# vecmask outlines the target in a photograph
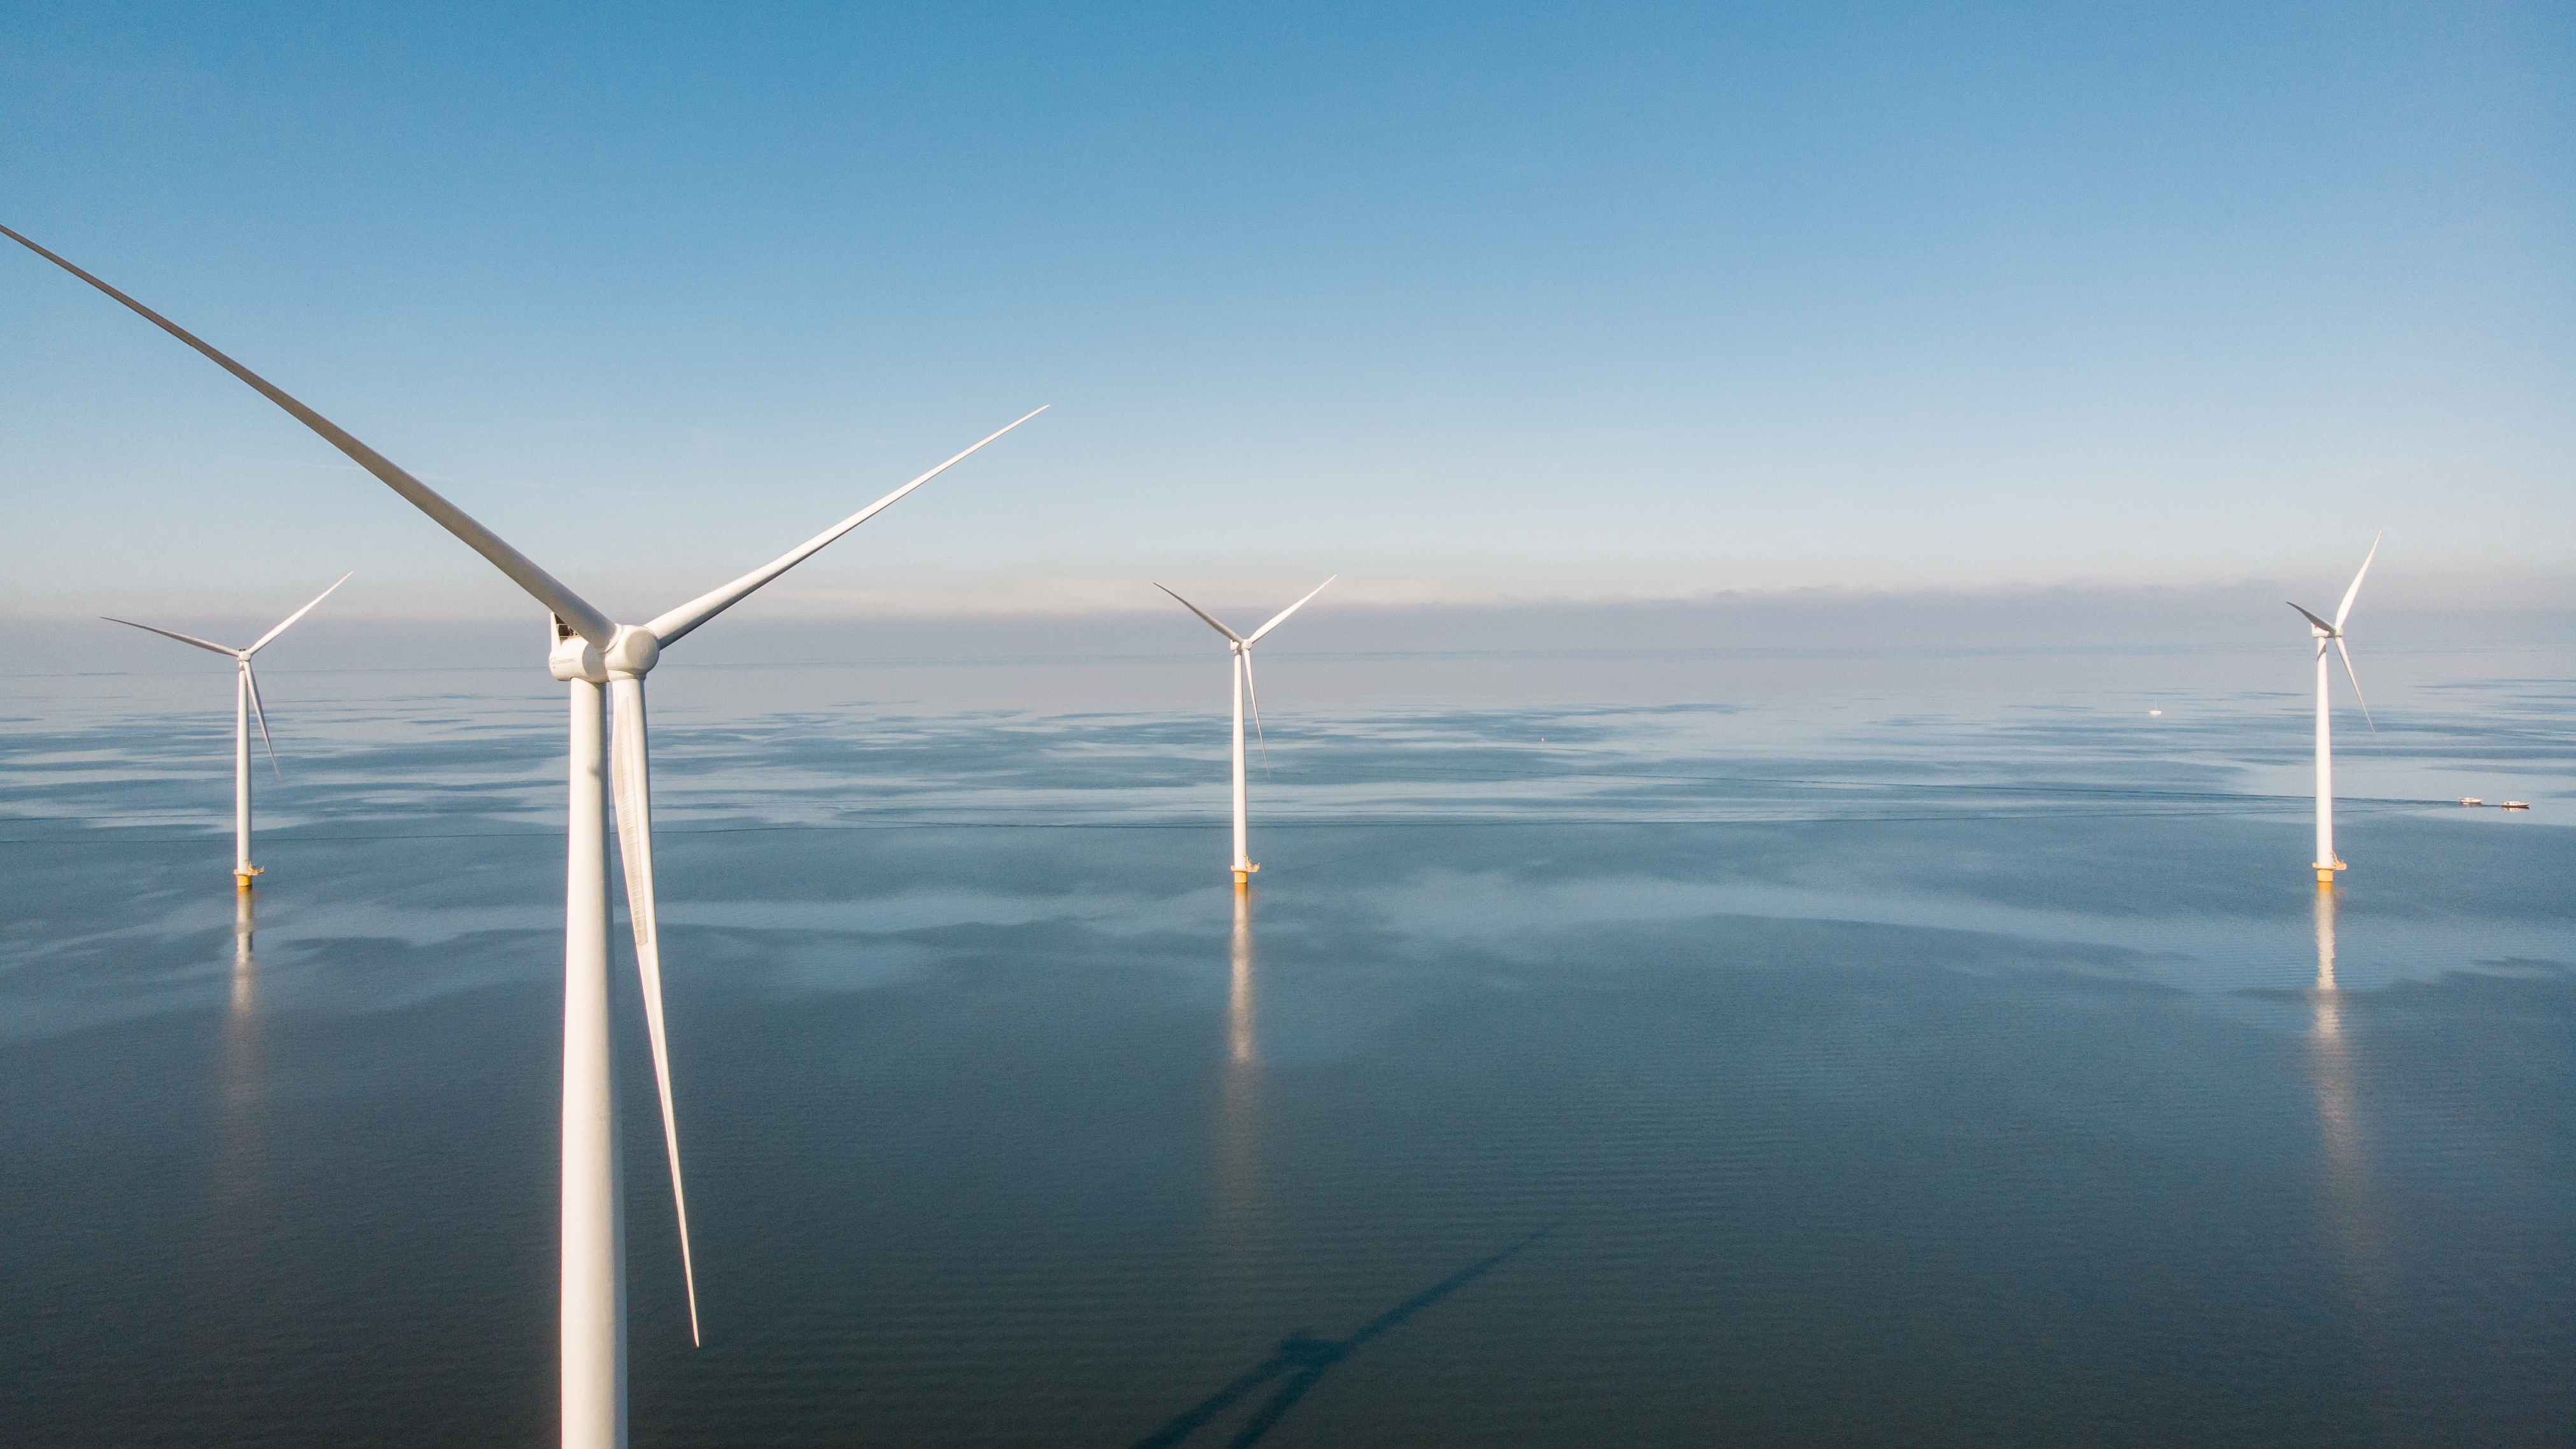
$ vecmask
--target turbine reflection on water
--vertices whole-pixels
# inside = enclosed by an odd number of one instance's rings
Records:
[[[1233,1063],[1249,1065],[1254,1059],[1252,949],[1250,922],[1250,890],[1242,889],[1234,892],[1234,915],[1230,950],[1231,977],[1229,1001],[1229,1030],[1230,1058]]]
[[[1262,1237],[1262,1208],[1265,1198],[1256,1137],[1258,1072],[1251,889],[1238,887],[1233,894],[1233,920],[1229,951],[1230,975],[1226,1025],[1227,1053],[1221,1065],[1214,1183],[1216,1236],[1227,1274],[1242,1283],[1256,1277]]]
[[[2314,925],[2318,975],[2311,996],[2313,1015],[2311,1039],[2319,1117],[2330,1183],[2342,1184],[2359,1171],[2350,1046],[2343,1033],[2341,993],[2336,979],[2336,937],[2337,895],[2332,885],[2319,885],[2314,894]]]
[[[262,1176],[258,1115],[262,1073],[256,949],[256,891],[236,888],[230,990],[222,1030],[223,1045],[217,1128],[218,1155],[215,1176],[216,1233],[227,1251],[225,1256],[246,1279],[256,1276]]]
[[[2318,974],[2311,995],[2313,1014],[2310,1043],[2323,1155],[2324,1220],[2331,1224],[2357,1299],[2364,1310],[2377,1308],[2381,1245],[2373,1191],[2358,1120],[2354,1044],[2345,1032],[2336,969],[2338,896],[2334,886],[2321,883],[2314,893],[2313,915]]]
[[[235,890],[234,947],[229,1001],[225,1024],[226,1064],[224,1093],[229,1121],[231,1107],[249,1093],[249,1075],[255,1066],[257,1018],[255,936],[257,926],[254,890]]]
[[[2315,990],[2318,1007],[2316,1033],[2321,1039],[2340,1036],[2340,1019],[2335,968],[2335,932],[2337,901],[2334,890],[2328,886],[2315,891],[2313,911],[2318,966]]]
[[[256,929],[255,892],[251,890],[236,890],[236,908],[234,925],[235,947],[234,960],[237,972],[248,968],[254,947],[254,938]]]

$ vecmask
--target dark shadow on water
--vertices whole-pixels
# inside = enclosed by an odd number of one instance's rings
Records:
[[[1500,1265],[1563,1226],[1561,1221],[1546,1225],[1503,1250],[1466,1267],[1379,1315],[1345,1340],[1324,1340],[1302,1330],[1291,1333],[1268,1358],[1138,1443],[1134,1449],[1166,1449],[1181,1444],[1210,1421],[1262,1385],[1284,1374],[1291,1375],[1228,1442],[1228,1449],[1247,1449],[1264,1438],[1331,1368],[1371,1340]]]

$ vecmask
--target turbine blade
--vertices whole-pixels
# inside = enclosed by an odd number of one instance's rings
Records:
[[[305,606],[291,615],[242,653],[246,655],[254,654],[281,634],[345,582],[355,571],[346,574]]]
[[[1155,586],[1177,600],[1226,638],[1238,644],[1246,642],[1232,630],[1195,605],[1167,587],[1157,583]]]
[[[2313,613],[2294,603],[2288,605],[2306,618],[2317,628],[2325,631],[2330,636],[2336,632],[2336,627]]]
[[[2375,536],[2371,547],[2336,613],[2334,628],[2340,630],[2352,607],[2363,579],[2384,534]]]
[[[877,514],[915,489],[1048,408],[1040,406],[767,565],[664,614],[645,626],[661,645],[669,645]]]
[[[1339,576],[1335,575],[1327,579],[1314,590],[1275,616],[1254,633],[1245,643],[1255,643],[1313,598]]]
[[[248,692],[254,715],[258,721],[267,751],[272,763],[273,775],[282,781],[282,772],[279,768],[273,744],[265,718],[254,671],[246,651],[239,664],[248,687]]]
[[[587,640],[604,651],[614,639],[615,627],[610,620],[502,539],[420,481],[307,406],[153,310],[14,230],[0,225],[0,232],[101,291],[236,376],[344,453],[485,558],[568,623]]]
[[[238,659],[244,652],[195,637],[108,616],[101,616],[103,621],[123,624],[157,634],[204,649]]]
[[[1257,690],[1254,686],[1251,651],[1247,646],[1243,651],[1246,688],[1250,700],[1266,776],[1270,775],[1270,765],[1266,753],[1266,737],[1262,732],[1261,719],[1257,698]]]
[[[2339,634],[2334,641],[2336,649],[2340,655],[2356,694],[2356,698],[2364,712],[2366,721],[2374,734],[2376,733],[2375,720],[2372,719],[2343,639]]]
[[[658,921],[652,861],[648,738],[643,680],[614,675],[611,682],[613,702],[611,765],[615,819],[676,1210],[693,1344],[702,1344],[694,1287],[694,1276],[669,1065],[658,943]]]

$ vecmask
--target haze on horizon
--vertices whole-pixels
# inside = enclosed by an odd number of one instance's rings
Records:
[[[785,615],[1119,611],[1144,578],[1281,603],[1332,571],[1353,604],[1684,598],[1728,591],[2218,587],[2282,578],[2322,597],[2384,527],[2380,600],[2409,607],[2571,608],[2576,547],[2576,14],[2554,5],[1927,15],[1898,7],[1633,7],[1574,19],[1542,8],[971,10],[420,14],[393,7],[12,7],[0,67],[0,216],[232,353],[419,474],[594,598],[657,608],[766,558],[1039,402],[1054,410],[850,539],[763,604]],[[13,247],[0,256],[0,469],[13,500],[0,614],[66,617],[129,606],[257,615],[353,568],[352,617],[507,613],[508,586],[262,399],[66,275]]]

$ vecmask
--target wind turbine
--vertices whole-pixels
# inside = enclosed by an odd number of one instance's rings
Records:
[[[1233,828],[1233,880],[1238,891],[1247,887],[1250,875],[1261,867],[1247,858],[1246,765],[1243,730],[1245,697],[1251,692],[1256,735],[1260,730],[1256,691],[1253,687],[1250,650],[1255,644],[1337,578],[1337,574],[1261,626],[1249,638],[1240,635],[1164,585],[1156,585],[1228,639],[1232,657],[1233,697],[1232,770]],[[1266,766],[1266,737],[1261,746]]]
[[[238,890],[251,891],[255,877],[265,872],[251,858],[252,812],[249,724],[255,714],[275,772],[278,767],[255,680],[251,658],[353,575],[346,575],[247,648],[236,649],[157,627],[114,618],[106,619],[230,657],[236,661],[235,798],[236,857],[234,869]]]
[[[2368,722],[2370,717],[2349,657],[2343,627],[2383,534],[2377,536],[2330,623],[2295,603],[2289,605],[2309,621],[2316,644],[2315,768],[2316,782],[2316,879],[2320,885],[2332,886],[2337,871],[2347,868],[2334,849],[2333,828],[2332,744],[2330,723],[2328,641],[2340,656]]]
[[[13,230],[4,234],[77,276],[215,362],[302,422],[501,570],[553,614],[548,669],[570,692],[560,1279],[561,1441],[568,1449],[622,1449],[627,1441],[625,1282],[621,1185],[609,1031],[609,933],[602,762],[608,699],[615,701],[608,771],[679,1232],[693,1343],[700,1339],[665,1032],[651,848],[649,775],[644,680],[661,651],[926,482],[1045,409],[1035,410],[764,566],[638,626],[618,624],[426,485],[305,405],[140,303]]]

